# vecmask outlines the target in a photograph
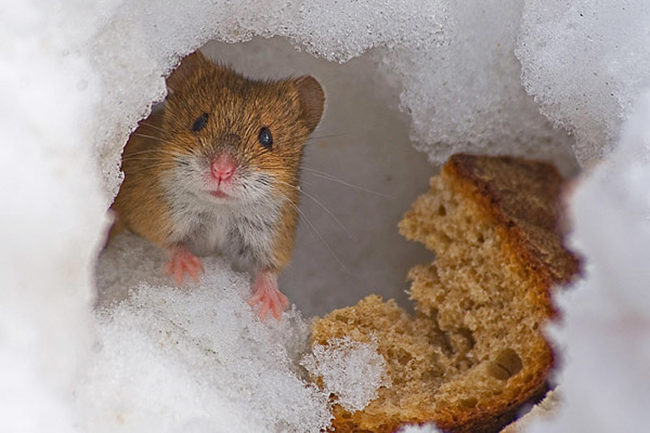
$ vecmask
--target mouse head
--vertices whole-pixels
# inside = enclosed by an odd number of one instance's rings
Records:
[[[166,101],[161,125],[165,135],[161,150],[166,158],[174,161],[169,165],[176,188],[182,188],[185,192],[215,203],[234,204],[259,200],[272,197],[292,197],[297,186],[297,178],[304,145],[310,133],[316,128],[324,110],[324,92],[317,80],[310,76],[274,82],[249,80],[225,67],[213,64],[198,51],[186,58],[167,80],[169,95]]]

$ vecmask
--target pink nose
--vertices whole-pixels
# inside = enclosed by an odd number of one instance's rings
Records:
[[[235,163],[233,159],[229,156],[224,153],[213,160],[210,166],[211,174],[214,178],[220,182],[230,179],[233,175],[236,169]]]

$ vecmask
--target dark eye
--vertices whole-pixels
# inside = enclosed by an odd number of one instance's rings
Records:
[[[258,137],[259,142],[267,149],[271,149],[273,143],[273,139],[272,135],[270,131],[267,127],[262,127],[259,132]]]
[[[208,113],[204,113],[196,119],[192,126],[192,131],[195,132],[202,131],[200,130],[204,129],[207,124],[208,118]]]

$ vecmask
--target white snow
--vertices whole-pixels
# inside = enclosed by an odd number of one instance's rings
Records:
[[[553,159],[565,173],[571,170],[574,159],[569,149],[572,141],[563,130],[553,129],[547,119],[541,115],[532,98],[525,92],[520,80],[521,67],[513,52],[521,21],[523,2],[519,0],[491,0],[478,2],[465,1],[451,2],[447,8],[449,28],[445,28],[449,41],[440,48],[430,44],[424,47],[392,50],[381,59],[383,72],[397,80],[401,89],[401,108],[411,115],[412,138],[416,141],[416,147],[426,152],[432,162],[443,162],[453,153],[462,151],[516,154]]]
[[[273,74],[293,73],[293,62],[312,54],[329,61],[344,62],[348,76],[336,81],[336,64],[305,65],[305,72],[329,74],[332,96],[333,120],[363,125],[362,134],[318,145],[342,151],[314,151],[314,168],[335,167],[336,176],[400,200],[354,200],[355,191],[338,191],[311,177],[320,197],[333,202],[342,222],[366,241],[339,242],[340,228],[331,223],[319,231],[342,255],[365,290],[399,275],[417,254],[390,237],[401,207],[426,186],[427,166],[407,152],[408,134],[433,162],[444,160],[453,150],[525,154],[553,159],[568,173],[575,165],[572,149],[581,163],[603,162],[581,180],[571,201],[575,227],[573,238],[588,263],[585,279],[560,302],[566,318],[561,331],[554,332],[565,348],[566,367],[561,374],[567,404],[557,420],[534,427],[532,431],[642,431],[648,423],[650,309],[647,292],[650,233],[649,101],[642,102],[619,142],[622,121],[631,116],[633,103],[650,84],[647,72],[650,56],[649,7],[646,1],[574,2],[519,0],[481,2],[429,1],[241,0],[198,0],[191,2],[116,0],[30,0],[0,3],[0,78],[3,93],[0,102],[0,204],[0,432],[160,431],[179,432],[318,431],[327,424],[327,392],[312,388],[298,362],[305,355],[307,322],[293,309],[282,322],[258,323],[245,303],[247,281],[218,259],[206,260],[208,271],[199,285],[177,289],[160,277],[161,252],[143,241],[126,235],[108,250],[94,274],[107,223],[106,210],[120,185],[119,156],[128,134],[165,94],[164,77],[182,57],[212,39],[230,43],[277,35],[285,42],[256,42],[231,56],[231,63],[254,70],[257,55]],[[340,270],[325,260],[311,260],[321,266],[307,267],[305,259],[289,281],[297,288],[304,280],[303,303],[309,309],[357,301],[361,291],[349,290],[354,278],[340,284]],[[340,376],[327,372],[337,392],[358,382],[358,375],[342,367]],[[301,235],[296,253],[325,249],[311,236]],[[369,348],[348,353],[378,362]],[[286,41],[310,54],[286,55]],[[349,399],[351,405],[362,405],[373,392]],[[319,282],[318,297],[307,290],[311,280]],[[384,272],[372,278],[373,266]]]
[[[577,188],[572,201],[572,213],[576,229],[572,237],[575,246],[586,258],[586,274],[584,280],[559,299],[563,314],[563,326],[552,330],[564,351],[565,366],[558,379],[562,386],[563,405],[557,418],[534,425],[529,432],[540,433],[569,431],[620,432],[645,431],[650,423],[650,372],[648,368],[650,361],[650,253],[650,92],[640,100],[624,130],[620,142],[610,157],[587,175]]]
[[[377,390],[381,386],[390,387],[390,379],[385,375],[386,367],[385,359],[377,352],[377,342],[367,343],[362,343],[345,338],[331,339],[326,346],[318,344],[312,348],[313,353],[306,355],[301,362],[314,378],[320,378],[323,383],[323,390],[336,395],[338,404],[350,412],[362,409],[371,401],[378,396]]]
[[[76,392],[76,407],[80,425],[84,431],[103,432],[182,431],[189,425],[210,427],[208,431],[261,432],[291,432],[318,431],[329,426],[328,394],[302,378],[303,372],[296,361],[308,347],[308,324],[295,309],[285,313],[282,321],[271,320],[261,323],[246,302],[250,293],[248,275],[234,273],[220,258],[204,259],[206,271],[199,283],[189,283],[181,288],[171,287],[161,271],[167,255],[148,242],[133,235],[125,234],[115,239],[115,243],[101,258],[99,266],[99,284],[105,290],[98,307],[98,339],[91,356],[91,364]],[[377,354],[358,353],[359,361],[373,362]],[[125,289],[131,292],[126,302],[116,303]]]
[[[400,429],[397,433],[438,433],[439,431],[434,425],[430,424],[425,424],[423,425],[416,425],[406,426]]]
[[[582,0],[569,2],[560,0],[526,0],[524,10],[524,16],[516,53],[522,64],[522,80],[528,92],[534,96],[544,114],[557,124],[574,133],[576,138],[575,153],[580,162],[595,161],[610,152],[619,136],[621,122],[629,115],[634,101],[650,84],[650,37],[648,30],[650,19],[650,3],[645,0],[629,0],[618,2],[603,0]]]

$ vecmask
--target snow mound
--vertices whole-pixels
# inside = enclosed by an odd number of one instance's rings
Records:
[[[443,162],[454,152],[465,151],[499,154],[513,154],[552,159],[567,172],[573,159],[570,150],[571,140],[563,130],[552,128],[549,121],[541,114],[532,97],[526,94],[520,80],[521,67],[513,52],[521,21],[523,2],[519,0],[498,1],[492,0],[480,2],[452,2],[446,10],[449,16],[446,32],[449,42],[440,47],[430,45],[426,48],[413,49],[408,47],[390,52],[381,59],[383,69],[401,88],[401,108],[411,115],[412,139],[416,141],[418,149],[426,152],[432,162]]]
[[[556,419],[538,422],[527,432],[538,433],[572,431],[613,432],[645,431],[650,423],[650,372],[647,367],[650,362],[650,297],[647,292],[650,279],[650,126],[650,92],[642,100],[626,126],[618,146],[611,156],[585,177],[575,191],[571,208],[576,230],[572,237],[576,249],[586,257],[586,276],[575,288],[559,298],[564,320],[561,327],[553,328],[552,333],[563,350],[564,365],[558,380],[562,385],[563,404]]]
[[[559,0],[526,0],[522,28],[516,52],[522,64],[522,80],[527,90],[541,106],[542,112],[557,124],[574,133],[576,138],[575,152],[578,159],[583,162],[601,158],[611,150],[618,137],[621,123],[629,115],[634,101],[644,89],[650,87],[650,34],[647,29],[650,18],[650,4],[645,0],[637,0],[613,3],[605,0],[585,0],[568,2]]]
[[[401,107],[412,121],[412,136],[435,162],[458,150],[542,156],[571,167],[570,139],[539,113],[537,102],[549,120],[575,133],[577,157],[583,162],[607,158],[579,187],[573,199],[577,246],[587,257],[587,276],[571,298],[564,298],[567,363],[563,376],[567,405],[559,419],[543,431],[594,430],[644,430],[648,423],[648,337],[650,333],[647,290],[648,274],[650,163],[647,100],[617,147],[613,144],[637,94],[648,85],[648,3],[643,1],[613,2],[506,1],[472,2],[403,0],[344,2],[333,0],[200,0],[189,2],[117,0],[28,0],[4,5],[0,18],[0,83],[0,139],[3,144],[0,175],[0,240],[0,432],[142,431],[195,432],[242,431],[319,431],[328,421],[326,393],[309,386],[298,363],[305,346],[306,325],[297,312],[288,312],[283,323],[258,323],[245,303],[246,281],[217,259],[206,261],[207,276],[190,290],[170,288],[159,276],[162,258],[155,248],[127,240],[108,254],[99,269],[99,313],[93,311],[95,265],[107,224],[106,211],[120,184],[119,160],[123,144],[136,125],[166,93],[164,78],[182,57],[212,39],[236,43],[256,37],[283,36],[296,47],[333,61],[344,61],[369,51],[387,79],[400,93]],[[594,376],[602,391],[594,393]]]
[[[91,356],[91,365],[76,392],[77,415],[84,431],[102,432],[183,431],[190,426],[207,426],[211,431],[230,432],[317,432],[329,426],[330,416],[328,395],[303,378],[304,372],[297,361],[308,347],[308,324],[295,309],[285,312],[282,321],[272,320],[260,322],[246,301],[250,294],[249,275],[234,273],[226,263],[216,258],[204,260],[206,272],[198,283],[190,283],[184,288],[169,287],[161,271],[165,258],[160,249],[133,235],[122,235],[116,239],[101,260],[99,269],[101,297],[97,327],[98,339]],[[376,363],[376,352],[356,350],[352,356],[360,363]],[[339,384],[349,389],[358,382],[352,378]],[[331,374],[336,375],[336,365],[331,367]]]

